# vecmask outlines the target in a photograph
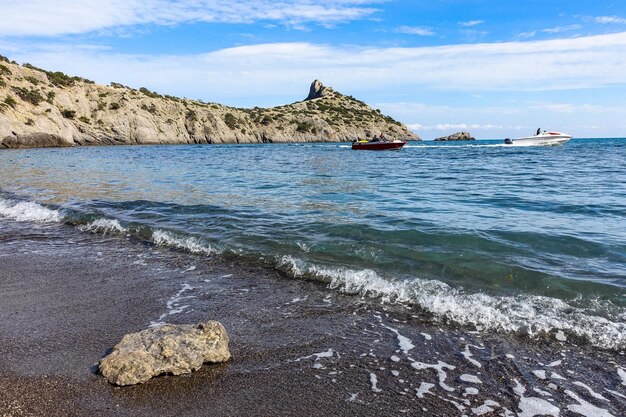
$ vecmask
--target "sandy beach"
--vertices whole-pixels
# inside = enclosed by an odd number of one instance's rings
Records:
[[[443,416],[480,415],[514,415],[528,411],[570,415],[621,415],[626,409],[626,391],[617,369],[625,366],[624,354],[591,350],[572,341],[560,342],[550,338],[530,343],[521,336],[486,334],[434,322],[410,309],[328,291],[322,284],[288,279],[276,271],[249,267],[225,259],[209,258],[148,246],[142,242],[82,233],[67,225],[0,224],[0,291],[3,301],[0,305],[0,408],[3,416],[68,415],[295,415],[432,415]],[[156,322],[193,323],[211,319],[220,320],[230,332],[233,360],[223,365],[205,365],[199,372],[179,377],[164,376],[135,387],[113,387],[97,374],[97,362],[127,333],[142,330]]]

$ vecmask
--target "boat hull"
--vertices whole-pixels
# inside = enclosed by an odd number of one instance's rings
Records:
[[[356,142],[352,143],[352,150],[368,150],[372,151],[391,150],[398,150],[402,148],[406,143],[401,141],[395,141],[393,142]]]
[[[539,135],[506,140],[504,144],[519,146],[552,146],[561,145],[567,142],[572,139],[572,136],[564,134],[556,133],[547,133]]]

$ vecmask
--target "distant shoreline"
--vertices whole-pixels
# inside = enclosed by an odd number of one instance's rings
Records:
[[[116,83],[106,86],[84,79],[42,69],[26,64],[22,66],[0,57],[0,122],[0,148],[58,147],[80,145],[266,143],[303,142],[343,142],[380,135],[402,139],[417,140],[421,139],[403,124],[351,96],[342,94],[316,80],[311,85],[309,94],[305,99],[289,104],[268,108],[239,108],[159,94],[144,87],[136,89]]]

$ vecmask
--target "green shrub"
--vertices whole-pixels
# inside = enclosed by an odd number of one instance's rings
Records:
[[[12,87],[15,92],[21,99],[34,105],[38,105],[40,102],[44,101],[44,97],[37,90],[33,89],[28,89],[20,87]]]
[[[270,117],[268,116],[264,116],[260,118],[259,123],[264,126],[269,126],[273,121],[274,120]]]
[[[46,72],[49,80],[53,85],[60,87],[71,86],[75,85],[75,82],[81,78],[77,77],[71,77],[59,71],[54,72]]]
[[[70,119],[74,119],[75,115],[76,115],[76,111],[72,110],[64,109],[66,110],[61,110],[61,115],[65,118]]]
[[[154,114],[158,113],[157,109],[154,103],[153,103],[149,106],[145,105],[147,104],[142,104],[141,107],[141,109],[149,112],[152,114]]]
[[[232,130],[234,130],[238,127],[239,123],[239,120],[231,113],[226,113],[224,116],[224,121],[227,126]]]
[[[8,63],[11,61],[8,58],[2,55],[0,55],[0,61]]]
[[[78,118],[78,120],[84,123],[89,124],[91,123],[89,122],[91,122],[89,118],[85,116],[82,116]]]
[[[47,98],[46,100],[49,104],[53,104],[53,101],[56,95],[57,94],[53,91],[49,91],[47,94]]]
[[[25,63],[23,66],[23,67],[28,68],[32,70],[38,71],[41,72],[46,73],[46,71],[33,65],[29,63]]]
[[[12,75],[12,73],[10,69],[7,66],[0,64],[0,75]]]
[[[24,79],[34,85],[38,85],[39,84],[39,80],[36,78],[32,76],[25,76]]]
[[[313,125],[309,122],[307,121],[303,121],[305,122],[296,122],[297,128],[296,126],[296,131],[298,132],[305,133],[309,133],[313,129]]]
[[[117,110],[121,108],[121,105],[119,103],[115,102],[111,103],[109,106],[110,111],[111,110]]]
[[[163,97],[159,94],[148,89],[144,87],[141,87],[138,91],[149,97],[154,98],[159,98]]]
[[[33,126],[34,124],[34,120],[30,118],[28,118],[25,123],[25,124],[29,126]]]

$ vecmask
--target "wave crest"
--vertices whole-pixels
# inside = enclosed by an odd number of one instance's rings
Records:
[[[122,226],[118,220],[114,219],[109,219],[101,218],[87,224],[78,226],[78,230],[85,232],[108,234],[109,233],[114,233],[125,234],[129,230]]]
[[[344,268],[333,268],[308,265],[302,261],[286,255],[279,263],[281,267],[295,276],[313,279],[328,283],[329,288],[350,294],[358,294],[364,297],[378,298],[387,303],[397,303],[413,305],[432,315],[438,320],[473,326],[480,330],[520,333],[535,337],[562,330],[586,340],[595,347],[618,350],[626,348],[626,323],[612,321],[603,317],[589,314],[581,309],[575,308],[561,300],[542,296],[493,296],[482,293],[469,294],[460,289],[454,288],[440,281],[419,279],[399,281],[392,281],[382,278],[373,269],[355,270]]]
[[[22,202],[0,199],[0,216],[8,218],[20,222],[51,223],[57,223],[62,221],[62,217],[59,211],[50,209],[33,202]]]
[[[207,244],[202,242],[200,239],[193,237],[181,237],[169,231],[157,229],[152,234],[152,242],[159,246],[169,246],[185,250],[192,253],[199,254],[211,255],[220,253],[220,251]]]

